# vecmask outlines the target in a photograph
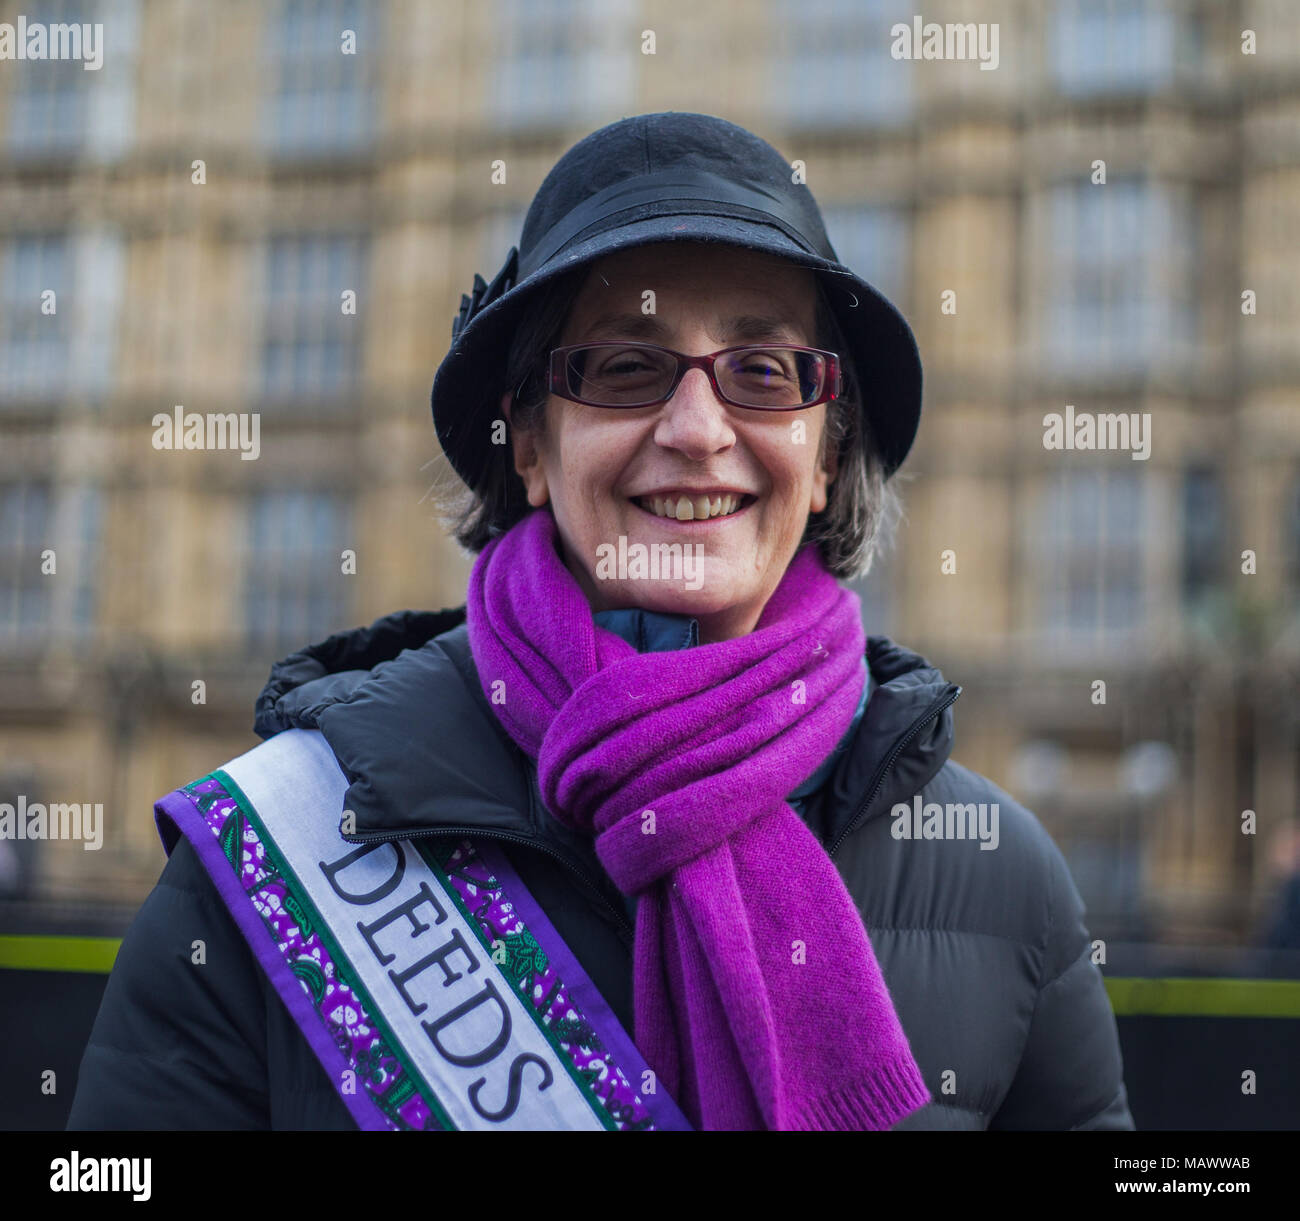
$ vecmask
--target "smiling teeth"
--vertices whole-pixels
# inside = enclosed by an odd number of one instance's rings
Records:
[[[680,521],[700,520],[729,514],[735,511],[742,498],[738,496],[730,495],[665,497],[657,496],[640,498],[639,503],[659,516],[674,518]]]

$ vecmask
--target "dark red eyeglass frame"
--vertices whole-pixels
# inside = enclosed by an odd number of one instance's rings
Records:
[[[732,346],[707,355],[690,356],[662,346],[638,341],[600,340],[552,349],[549,367],[549,388],[551,393],[568,400],[603,409],[626,410],[658,405],[668,401],[676,391],[687,371],[698,368],[704,371],[716,396],[725,402],[744,409],[769,412],[804,410],[835,399],[841,391],[841,374],[838,354],[830,351],[786,343],[750,344]],[[571,352],[596,346],[619,346],[673,355],[677,361],[676,373],[666,393],[660,397],[643,403],[625,404],[599,403],[576,397],[568,391],[565,365]],[[822,392],[814,401],[796,406],[773,407],[737,402],[723,392],[716,378],[714,363],[717,358],[737,352],[750,350],[758,352],[776,350],[809,352],[824,358],[826,368]]]

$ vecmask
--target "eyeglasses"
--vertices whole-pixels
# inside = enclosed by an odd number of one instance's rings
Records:
[[[715,395],[732,405],[761,410],[799,410],[833,400],[841,390],[838,354],[807,347],[781,343],[732,347],[709,355],[689,356],[654,344],[606,342],[565,346],[551,351],[548,387],[553,394],[589,406],[626,409],[656,405],[671,398],[688,370],[698,368],[706,372]]]

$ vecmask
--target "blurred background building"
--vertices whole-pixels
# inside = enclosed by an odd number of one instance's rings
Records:
[[[273,661],[304,644],[400,608],[460,605],[471,560],[446,539],[428,492],[444,474],[427,399],[462,291],[500,268],[544,173],[587,132],[628,114],[667,109],[713,112],[752,129],[804,166],[838,254],[896,301],[916,329],[927,373],[923,429],[899,483],[906,511],[893,548],[860,585],[868,627],[921,652],[966,689],[956,708],[957,757],[1034,808],[1069,858],[1097,938],[1192,948],[1208,963],[1269,939],[1300,795],[1300,6],[1285,0],[930,0],[920,7],[888,0],[257,0],[4,0],[0,22],[103,22],[104,63],[0,61],[0,798],[104,804],[104,844],[0,842],[0,931],[121,932],[164,863],[151,812],[154,799],[253,745],[252,703]],[[154,449],[154,415],[187,412],[260,412],[260,457]],[[1151,414],[1150,454],[1046,450],[1043,415],[1074,410]],[[998,23],[999,65],[891,58],[891,24],[924,21]]]

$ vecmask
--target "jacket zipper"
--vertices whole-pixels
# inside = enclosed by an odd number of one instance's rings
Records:
[[[618,927],[625,931],[630,940],[634,935],[634,930],[624,914],[618,911],[593,882],[585,871],[561,853],[533,838],[510,832],[492,830],[488,831],[478,827],[451,827],[423,830],[401,834],[381,832],[356,833],[349,842],[359,843],[385,842],[451,835],[472,839],[493,839],[520,844],[553,857],[578,877],[604,908],[612,914]]]
[[[963,690],[957,686],[929,708],[913,723],[907,734],[897,741],[878,773],[876,780],[869,794],[848,825],[828,852],[828,856],[833,858],[846,839],[856,828],[879,792],[889,772],[904,749],[922,728],[954,703]]]

